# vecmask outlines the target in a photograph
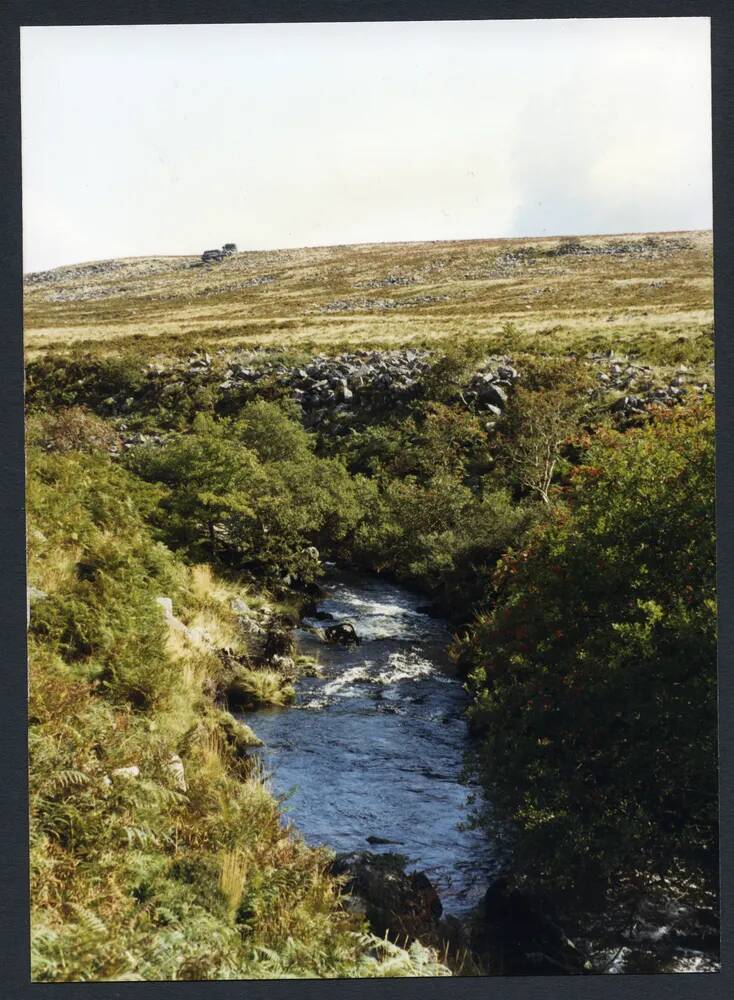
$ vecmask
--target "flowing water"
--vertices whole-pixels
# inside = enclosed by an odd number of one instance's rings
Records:
[[[286,811],[309,844],[326,844],[337,852],[357,850],[393,851],[406,855],[409,869],[424,870],[435,885],[447,912],[461,915],[479,901],[497,864],[483,833],[461,828],[469,816],[469,796],[479,791],[460,782],[468,739],[463,713],[469,699],[459,678],[453,674],[445,651],[451,635],[445,622],[418,611],[425,599],[376,577],[334,576],[328,582],[317,612],[354,625],[362,644],[349,648],[326,644],[303,628],[296,633],[300,652],[316,656],[323,667],[319,676],[298,681],[296,705],[287,709],[262,710],[248,716],[248,722],[265,743],[264,757],[275,793],[287,794]],[[322,627],[331,623],[316,616],[303,622]],[[383,845],[369,844],[370,836],[395,842]]]
[[[461,783],[460,777],[469,740],[463,714],[469,698],[452,670],[445,650],[451,638],[447,623],[418,611],[425,598],[378,578],[333,574],[317,611],[339,621],[351,621],[362,641],[358,647],[347,648],[324,643],[303,628],[296,632],[300,651],[317,657],[323,668],[320,676],[299,680],[295,706],[249,713],[246,720],[265,742],[264,757],[275,793],[285,794],[287,814],[309,843],[328,845],[336,851],[393,851],[406,855],[408,870],[425,870],[438,892],[446,912],[463,917],[481,898],[499,864],[484,834],[461,828],[470,813],[469,796],[479,790]],[[693,950],[668,932],[678,916],[656,912],[619,951],[619,940],[609,950],[590,927],[589,948],[600,959],[599,971],[635,972],[674,968],[678,971],[713,971],[720,967],[714,950]],[[304,623],[322,627],[332,622],[315,616]],[[369,836],[397,842],[383,845],[369,844]]]

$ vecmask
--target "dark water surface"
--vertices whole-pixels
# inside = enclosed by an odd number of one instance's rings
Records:
[[[417,611],[426,599],[378,578],[338,575],[325,584],[327,595],[317,609],[353,623],[363,643],[353,648],[328,645],[303,629],[296,631],[300,652],[317,656],[323,668],[321,676],[298,681],[296,705],[287,709],[262,710],[248,715],[247,722],[265,742],[264,757],[275,793],[290,793],[285,809],[308,843],[328,845],[337,852],[354,850],[395,851],[407,856],[410,868],[425,870],[435,884],[447,912],[461,914],[479,901],[496,866],[484,834],[460,829],[468,817],[470,788],[459,781],[468,740],[463,712],[469,700],[460,679],[453,675],[445,650],[451,636],[445,622]],[[393,845],[369,845],[368,835],[400,842]],[[307,618],[306,623],[321,626],[330,622]]]

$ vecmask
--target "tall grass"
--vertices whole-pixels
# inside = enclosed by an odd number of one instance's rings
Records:
[[[242,900],[244,889],[244,884],[247,872],[247,861],[238,850],[229,850],[222,855],[219,882],[219,888],[227,904],[230,921],[234,921],[235,916]]]

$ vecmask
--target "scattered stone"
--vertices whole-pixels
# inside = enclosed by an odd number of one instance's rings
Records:
[[[29,586],[27,589],[27,595],[28,601],[31,605],[48,597],[48,594],[35,586]]]
[[[155,600],[158,605],[162,608],[165,620],[170,622],[174,617],[173,612],[172,599],[164,596],[158,596]]]
[[[572,239],[563,240],[556,246],[545,252],[551,257],[572,256],[576,257],[593,256],[622,256],[629,255],[653,259],[666,258],[679,251],[693,249],[696,245],[688,238],[647,236],[639,240],[615,240],[590,244]]]
[[[205,349],[194,351],[185,361],[165,367],[153,364],[146,369],[146,381],[138,396],[122,398],[109,397],[104,406],[110,416],[119,416],[143,403],[152,406],[185,397],[200,387],[218,392],[224,410],[238,405],[239,399],[256,397],[262,388],[269,398],[273,392],[290,396],[299,406],[304,428],[325,435],[349,435],[357,418],[365,414],[387,412],[421,398],[436,357],[426,350],[357,350],[337,355],[316,354],[307,364],[288,366],[278,359],[277,352],[267,348],[241,349],[214,359]],[[705,383],[696,384],[684,367],[665,376],[652,367],[635,363],[611,350],[591,355],[586,361],[595,376],[596,389],[588,391],[590,397],[601,401],[608,392],[616,415],[642,414],[652,402],[667,406],[680,405],[688,396],[671,390],[682,389],[699,397],[714,390]],[[508,356],[488,356],[450,401],[493,420],[501,418],[516,384],[522,380],[522,373]],[[120,427],[120,443],[111,446],[110,453],[116,455],[131,448],[164,444],[168,435],[130,432],[122,421]],[[226,545],[226,526],[214,525],[215,536]],[[616,403],[617,398],[629,397],[627,404]]]
[[[27,628],[30,625],[31,611],[32,606],[48,597],[47,593],[33,586],[27,586]]]
[[[129,780],[138,778],[140,775],[140,769],[138,765],[130,765],[130,766],[114,769],[111,773],[112,780],[118,778],[124,780]]]
[[[623,396],[614,403],[610,408],[613,413],[619,413],[627,415],[631,413],[640,413],[644,412],[644,402],[641,398],[634,396]]]
[[[212,647],[213,645],[210,633],[205,629],[201,627],[195,627],[191,628],[186,628],[186,636],[194,644],[204,647]]]
[[[183,763],[181,757],[177,754],[172,754],[166,765],[166,769],[171,777],[176,789],[184,793],[188,792]]]
[[[288,678],[294,678],[297,672],[294,659],[290,656],[276,655],[270,658],[269,664],[271,667]]]
[[[345,312],[349,313],[393,310],[441,303],[449,300],[449,295],[438,295],[425,294],[421,295],[396,299],[339,299],[321,306],[319,311],[325,313],[336,313]]]
[[[405,276],[390,274],[382,278],[368,280],[356,283],[354,287],[360,289],[374,289],[384,287],[402,287],[416,284],[420,280],[418,276]]]

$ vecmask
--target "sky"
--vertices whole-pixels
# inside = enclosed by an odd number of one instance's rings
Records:
[[[704,229],[712,225],[709,18],[703,18],[604,19],[308,24],[31,27],[21,29],[22,87],[24,270],[28,272],[76,262],[130,256],[197,253],[232,241],[245,250],[357,243]]]

